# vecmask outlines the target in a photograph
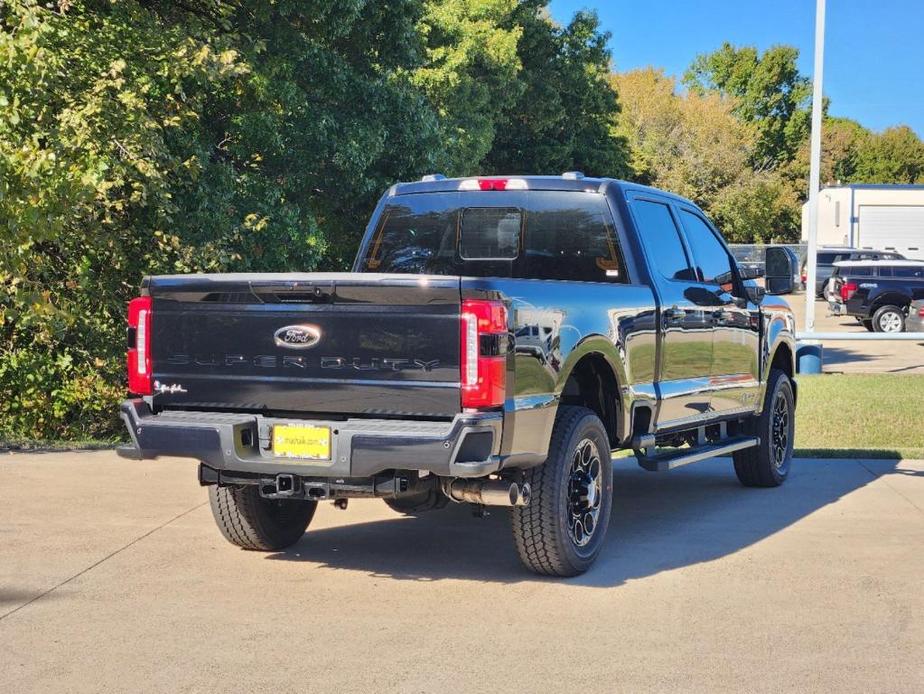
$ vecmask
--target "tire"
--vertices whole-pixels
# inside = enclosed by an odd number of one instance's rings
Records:
[[[865,329],[871,332],[873,332],[874,331],[873,322],[870,320],[858,319]]]
[[[892,305],[885,305],[876,310],[872,318],[872,324],[874,332],[904,332],[904,313],[900,307]]]
[[[512,512],[513,535],[520,559],[527,568],[539,574],[563,577],[579,575],[590,567],[602,548],[611,513],[613,476],[608,435],[600,419],[589,408],[561,405],[553,431],[546,463],[526,471],[525,480],[531,485],[531,500],[527,506],[514,508]]]
[[[786,480],[791,466],[795,428],[795,411],[792,385],[788,376],[782,370],[772,369],[770,374],[762,413],[752,419],[752,431],[761,439],[758,446],[738,451],[733,454],[735,472],[742,485],[750,487],[777,487]]]
[[[384,499],[385,503],[394,511],[407,515],[414,515],[444,508],[449,503],[449,498],[444,494],[437,484],[433,484],[426,490],[412,494],[393,498]]]
[[[216,522],[224,537],[231,543],[248,550],[269,551],[279,550],[294,544],[303,536],[316,510],[317,502],[308,500],[273,500],[260,497],[258,485],[209,487],[209,497],[211,509]]]

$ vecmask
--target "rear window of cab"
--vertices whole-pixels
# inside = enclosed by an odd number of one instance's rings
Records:
[[[540,191],[472,192],[422,193],[396,196],[386,204],[376,229],[361,258],[360,270],[370,272],[447,275],[601,282],[626,282],[627,278],[605,198],[601,194],[572,191]]]

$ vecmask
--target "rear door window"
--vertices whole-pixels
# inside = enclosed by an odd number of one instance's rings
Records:
[[[641,199],[637,199],[632,202],[632,211],[639,229],[639,234],[650,262],[659,273],[666,278],[674,280],[695,281],[696,279],[669,207],[663,203]]]

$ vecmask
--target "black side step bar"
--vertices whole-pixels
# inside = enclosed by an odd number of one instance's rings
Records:
[[[735,436],[710,444],[705,444],[658,455],[649,456],[641,450],[635,450],[635,455],[640,466],[646,470],[654,472],[661,472],[714,457],[721,456],[740,450],[759,445],[759,438],[754,436]]]

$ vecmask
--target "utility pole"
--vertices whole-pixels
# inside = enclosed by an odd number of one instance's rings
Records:
[[[807,249],[806,306],[805,332],[814,332],[815,312],[815,292],[817,268],[818,198],[820,186],[821,132],[822,127],[823,71],[825,13],[825,0],[816,0],[815,38],[810,153],[810,171],[808,213],[809,219],[808,245]]]

